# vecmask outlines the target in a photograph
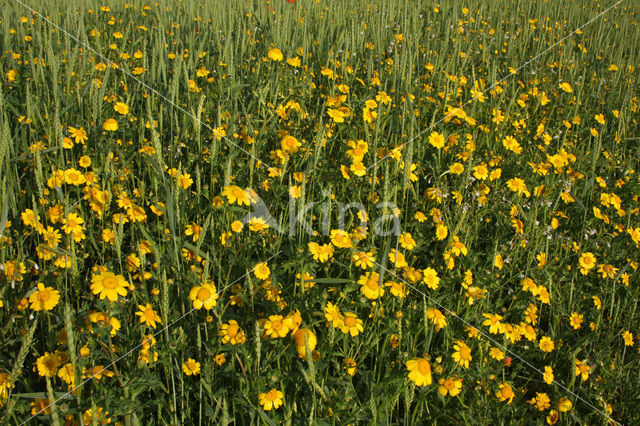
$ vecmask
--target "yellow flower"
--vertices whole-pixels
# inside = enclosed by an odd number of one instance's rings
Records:
[[[146,305],[138,305],[139,311],[135,314],[140,317],[140,323],[144,323],[149,326],[155,329],[156,327],[156,323],[162,323],[161,319],[152,307],[148,302]]]
[[[551,352],[555,349],[555,345],[553,340],[549,337],[545,336],[540,339],[539,345],[540,349],[544,352],[550,353]]]
[[[62,227],[63,231],[67,234],[76,233],[81,233],[83,229],[82,224],[84,223],[84,219],[75,213],[70,213],[67,217],[62,220],[64,224]]]
[[[106,131],[114,131],[118,130],[118,123],[115,119],[111,118],[110,118],[106,120],[103,125],[103,129]]]
[[[219,295],[216,288],[214,284],[210,282],[204,282],[202,285],[191,288],[189,295],[189,299],[192,300],[193,308],[197,309],[201,309],[203,307],[208,310],[216,306]]]
[[[433,131],[429,136],[428,140],[431,145],[438,149],[440,149],[444,147],[445,143],[445,139],[443,134]]]
[[[429,267],[423,270],[423,282],[426,283],[429,288],[434,290],[438,288],[440,280],[440,278],[439,278],[436,270],[432,268]]]
[[[363,295],[368,299],[377,299],[384,295],[384,288],[379,285],[380,277],[379,273],[373,272],[367,275],[361,275],[357,283],[362,287],[360,289]]]
[[[343,314],[341,327],[341,331],[345,334],[349,334],[353,337],[357,336],[361,332],[363,331],[363,321],[357,317],[355,313],[347,312]]]
[[[271,48],[268,52],[268,58],[274,61],[282,61],[284,57],[283,58],[283,54],[280,49],[276,48]]]
[[[281,147],[283,151],[291,154],[297,152],[299,147],[301,146],[301,143],[294,137],[290,135],[285,135],[281,141]]]
[[[301,61],[299,57],[297,55],[296,57],[290,58],[285,61],[292,67],[297,67],[301,66]]]
[[[580,271],[583,275],[587,275],[591,269],[596,266],[596,258],[593,254],[589,252],[584,252],[586,253],[582,253],[579,259],[579,267]]]
[[[114,111],[122,115],[127,115],[129,112],[129,108],[125,103],[121,102],[117,102],[113,107]]]
[[[537,392],[535,397],[527,402],[531,404],[536,406],[536,407],[539,411],[543,411],[549,408],[550,406],[550,400],[547,394],[545,393],[541,393]]]
[[[261,262],[255,266],[253,270],[254,274],[258,279],[265,280],[270,277],[270,270],[266,262]]]
[[[282,405],[283,401],[282,399],[284,396],[282,392],[276,389],[272,389],[268,392],[259,394],[259,402],[265,411],[269,411],[272,409],[276,409]]]
[[[473,175],[476,179],[483,180],[487,179],[489,172],[487,168],[484,164],[482,164],[477,166],[473,167]]]
[[[550,385],[552,384],[554,380],[554,376],[552,367],[548,366],[544,367],[543,379],[546,383]]]
[[[227,186],[223,189],[222,196],[225,196],[230,204],[236,203],[239,205],[245,205],[250,206],[250,200],[247,191],[239,187],[234,185],[229,185],[231,186]]]
[[[299,328],[293,335],[294,340],[295,344],[299,357],[304,359],[306,356],[306,350],[307,344],[310,351],[313,351],[315,348],[317,343],[317,339],[314,333],[310,329],[304,328]]]
[[[36,363],[37,369],[39,376],[52,378],[55,377],[58,368],[60,364],[60,357],[55,353],[51,353],[45,352],[42,356],[37,359]]]
[[[104,410],[102,407],[96,407],[95,412],[91,409],[87,409],[83,414],[82,418],[85,425],[93,424],[94,419],[97,425],[104,424],[108,424],[112,422],[109,416],[109,412]]]
[[[14,386],[11,382],[11,376],[7,373],[0,373],[0,408],[2,408],[5,402],[9,396],[9,390]]]
[[[581,376],[582,380],[582,381],[586,381],[588,379],[591,368],[590,366],[583,362],[578,359],[575,359],[575,375],[577,376]]]
[[[410,360],[405,363],[407,370],[409,371],[408,378],[414,382],[418,386],[426,386],[432,384],[432,380],[431,367],[429,361],[423,358],[416,357]]]
[[[326,244],[320,245],[314,242],[309,242],[308,244],[309,252],[313,255],[313,259],[319,261],[323,263],[332,257],[333,257],[334,249],[331,244]]]
[[[72,138],[74,138],[76,144],[84,144],[87,139],[88,141],[88,137],[86,132],[82,127],[78,128],[76,128],[69,126],[68,129],[69,133]]]
[[[373,262],[377,260],[374,255],[374,250],[367,252],[356,252],[352,255],[352,259],[356,266],[366,270],[368,268],[373,266]]]
[[[576,312],[573,312],[570,316],[570,324],[574,329],[578,329],[581,328],[581,325],[583,321],[584,316],[583,315]]]
[[[56,375],[60,378],[67,384],[72,388],[73,388],[75,381],[75,375],[73,367],[71,363],[68,363],[63,366],[60,369]]]
[[[232,345],[240,344],[244,343],[246,339],[244,331],[241,330],[237,321],[233,320],[229,320],[227,324],[220,324],[218,332],[218,336],[222,338],[222,344],[230,343]]]
[[[463,340],[457,340],[454,345],[454,349],[455,351],[452,355],[453,360],[459,365],[465,368],[469,368],[469,363],[472,359],[470,348],[466,344]]]
[[[79,160],[79,165],[84,168],[87,168],[91,166],[92,162],[90,157],[85,155],[86,156],[82,156]]]
[[[183,174],[181,173],[178,177],[177,179],[178,185],[184,189],[188,189],[193,183],[193,179],[192,179],[190,174],[187,173]]]
[[[118,295],[125,297],[127,294],[127,288],[130,285],[122,275],[115,275],[114,273],[106,271],[98,275],[93,274],[91,288],[93,294],[98,294],[101,300],[108,298],[109,301],[114,302],[118,299]]]
[[[499,385],[499,390],[495,393],[501,403],[502,402],[509,400],[507,404],[510,404],[515,396],[514,392],[511,386],[507,383],[503,383]]]
[[[461,392],[462,386],[462,379],[454,377],[450,377],[446,379],[442,378],[441,377],[438,381],[439,384],[438,391],[442,396],[446,396],[448,392],[448,394],[453,397],[457,396]]]
[[[559,88],[565,92],[568,93],[572,93],[573,91],[573,90],[571,86],[568,82],[564,82],[560,84],[559,83]]]
[[[330,234],[331,241],[333,245],[339,248],[353,248],[353,243],[349,235],[346,231],[342,230],[332,230]]]
[[[559,399],[556,405],[558,411],[563,412],[567,412],[571,410],[572,408],[572,403],[568,398],[564,397]]]
[[[343,316],[338,307],[330,302],[328,302],[324,309],[325,313],[324,316],[327,321],[335,328],[342,328],[343,322]]]
[[[60,297],[59,291],[55,290],[51,287],[45,287],[43,283],[38,283],[38,289],[29,296],[30,308],[36,311],[40,311],[43,310],[48,311],[54,308],[58,304]]]
[[[185,375],[189,376],[194,375],[198,375],[200,372],[200,363],[191,358],[188,358],[187,361],[182,364],[182,371],[183,371]]]
[[[292,328],[292,324],[290,319],[287,319],[280,315],[273,315],[269,316],[268,320],[264,322],[264,330],[266,335],[275,338],[280,338],[285,337]]]

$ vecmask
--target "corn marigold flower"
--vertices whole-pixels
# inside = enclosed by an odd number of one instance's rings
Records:
[[[457,340],[454,345],[454,351],[452,355],[453,360],[459,365],[465,368],[469,368],[469,362],[472,360],[471,351],[464,341],[460,340]]]
[[[406,232],[404,232],[398,237],[398,241],[401,246],[407,250],[413,250],[416,246],[417,244],[410,233]]]
[[[285,337],[292,328],[292,321],[289,319],[287,319],[280,315],[271,315],[266,322],[265,320],[263,327],[266,335],[273,338],[281,338]]]
[[[356,266],[366,270],[368,268],[372,267],[374,262],[376,261],[373,250],[366,252],[362,252],[358,251],[353,253],[352,259]]]
[[[178,176],[177,181],[179,186],[184,189],[188,189],[193,183],[193,179],[192,179],[190,174],[186,173],[182,174],[182,173]]]
[[[593,254],[589,252],[584,252],[586,253],[582,253],[579,259],[579,266],[580,272],[584,275],[588,275],[589,271],[595,267],[596,267],[596,258]]]
[[[416,384],[416,386],[427,386],[432,384],[431,366],[428,360],[424,358],[416,357],[406,362],[405,365],[408,371],[409,371],[408,378]]]
[[[116,102],[113,107],[114,111],[122,115],[127,115],[129,112],[129,108],[125,103],[121,102]]]
[[[82,224],[84,223],[84,219],[75,213],[70,213],[67,217],[63,219],[63,223],[64,223],[62,227],[63,231],[67,234],[77,233],[82,232],[83,228]]]
[[[314,260],[317,260],[323,263],[327,262],[329,259],[333,257],[334,247],[330,244],[325,244],[321,245],[317,243],[313,242],[309,242],[308,245],[309,251],[312,255]]]
[[[588,379],[590,371],[591,371],[591,367],[584,362],[578,359],[575,359],[575,375],[577,376],[581,376],[582,381],[586,381]]]
[[[309,350],[312,351],[314,350],[317,344],[317,339],[314,333],[310,329],[306,328],[299,328],[293,335],[293,337],[297,352],[299,357],[305,359],[306,357],[306,350],[308,345]]]
[[[545,366],[544,369],[543,375],[543,379],[546,383],[550,385],[552,384],[554,380],[554,376],[552,367],[548,366]]]
[[[108,118],[103,124],[103,129],[106,131],[113,131],[111,132],[118,130],[118,123],[115,119],[111,118]]]
[[[345,312],[342,319],[341,330],[344,334],[349,334],[353,337],[357,336],[361,332],[363,331],[363,321],[357,317],[356,313],[349,312]]]
[[[146,305],[138,305],[139,310],[135,314],[140,317],[140,323],[144,323],[149,326],[155,329],[156,327],[156,323],[162,323],[162,321],[150,303],[146,303]]]
[[[84,144],[87,139],[88,141],[88,137],[86,132],[82,127],[76,128],[69,126],[68,131],[70,135],[75,141],[76,144]]]
[[[547,394],[545,393],[539,393],[537,392],[535,397],[528,401],[528,403],[533,405],[540,411],[544,411],[550,407],[550,400]]]
[[[513,389],[510,384],[506,383],[503,383],[499,385],[499,389],[496,393],[496,395],[500,402],[508,401],[507,404],[511,404],[515,396]]]
[[[272,409],[277,409],[283,404],[283,400],[284,394],[280,391],[274,388],[269,391],[265,393],[259,393],[259,402],[265,411],[269,411]]]
[[[358,283],[361,287],[360,289],[363,295],[368,299],[377,299],[384,295],[384,288],[380,284],[380,275],[375,272],[370,272],[369,274],[360,276]]]
[[[46,352],[37,359],[36,363],[37,371],[39,376],[52,378],[55,377],[58,368],[61,363],[58,354]]]
[[[353,248],[353,243],[349,235],[346,231],[342,230],[332,230],[330,234],[330,238],[332,243],[335,247],[342,248]]]
[[[567,93],[572,93],[573,91],[572,87],[571,87],[570,83],[566,82],[564,82],[559,84],[559,88],[563,91]]]
[[[60,293],[56,290],[51,287],[45,287],[43,283],[38,283],[36,292],[35,290],[29,297],[30,307],[35,311],[39,311],[43,310],[48,311],[52,310],[58,303],[60,299]]]
[[[423,281],[430,289],[435,290],[439,287],[440,279],[438,275],[436,270],[430,267],[423,270]]]
[[[559,412],[567,412],[571,410],[573,406],[571,401],[568,398],[565,397],[561,398],[557,401],[556,406]]]
[[[441,149],[444,147],[445,143],[445,138],[443,134],[434,131],[430,134],[428,138],[428,142],[434,147],[437,149]]]
[[[540,349],[544,352],[548,353],[552,352],[555,348],[555,346],[554,342],[551,338],[547,336],[543,336],[540,340],[539,345]]]
[[[271,273],[271,272],[266,262],[261,262],[254,267],[253,272],[255,276],[259,279],[264,280],[268,279]]]
[[[443,328],[447,326],[447,322],[446,318],[441,311],[435,308],[427,308],[427,318],[435,327],[436,331],[440,331]]]
[[[87,409],[82,416],[84,425],[94,424],[93,422],[100,425],[107,424],[111,423],[111,419],[109,416],[109,412],[104,410],[102,407],[96,407],[95,410],[91,409]]]
[[[267,57],[268,55],[268,58],[274,61],[282,61],[284,57],[283,54],[280,49],[276,48],[271,48],[268,52]]]
[[[111,302],[117,301],[119,295],[123,297],[127,295],[127,289],[130,285],[122,275],[116,275],[111,272],[105,271],[99,274],[93,274],[91,288],[93,294],[99,294],[100,299],[102,300],[106,298]]]
[[[324,315],[325,319],[335,328],[342,328],[343,316],[339,308],[335,305],[330,302],[328,302],[324,309],[325,314]]]
[[[233,204],[235,203],[239,205],[245,205],[250,206],[250,201],[249,196],[247,190],[246,190],[234,185],[229,185],[231,186],[227,186],[223,189],[222,196],[226,197],[229,204]]]
[[[447,378],[441,378],[438,380],[439,386],[437,390],[444,397],[448,394],[452,397],[456,396],[461,392],[462,386],[462,379],[455,377],[449,377]]]
[[[192,358],[188,358],[182,365],[182,371],[183,371],[185,375],[189,376],[193,375],[197,375],[201,372],[200,371],[201,364],[193,359]]]
[[[190,290],[189,295],[189,299],[192,300],[193,308],[198,309],[203,308],[207,310],[211,309],[217,305],[217,301],[219,297],[216,287],[213,283],[209,282],[204,282],[203,284],[194,287]]]
[[[577,329],[581,328],[582,323],[584,319],[583,315],[576,312],[573,312],[570,316],[570,317],[569,321],[571,326],[575,329]]]
[[[228,323],[219,325],[218,336],[222,338],[222,344],[230,343],[231,345],[242,344],[246,341],[245,333],[240,327],[236,320],[229,320]]]

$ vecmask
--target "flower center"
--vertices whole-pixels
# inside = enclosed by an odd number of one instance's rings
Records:
[[[344,318],[344,324],[348,327],[352,327],[356,325],[356,320],[355,318],[351,316],[348,316]]]
[[[366,285],[370,290],[374,291],[378,290],[378,282],[372,279],[368,279]]]
[[[119,285],[119,281],[114,277],[105,277],[102,282],[102,286],[107,289],[114,289],[118,287]]]
[[[42,302],[45,302],[50,299],[50,295],[49,291],[40,291],[38,295],[38,300]]]
[[[197,299],[204,302],[204,301],[208,300],[211,296],[211,291],[205,288],[202,288],[198,291],[197,295]]]

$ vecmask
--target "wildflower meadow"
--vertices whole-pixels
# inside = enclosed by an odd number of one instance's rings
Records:
[[[640,424],[640,202],[640,3],[632,0],[190,0],[158,1],[1,0],[0,27],[0,425],[393,424],[492,424],[607,425]]]

